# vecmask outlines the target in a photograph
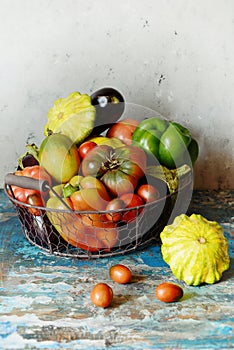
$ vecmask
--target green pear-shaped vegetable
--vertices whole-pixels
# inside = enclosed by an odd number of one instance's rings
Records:
[[[229,268],[230,260],[228,253],[228,242],[223,233],[222,227],[216,221],[209,221],[201,215],[193,214],[190,217],[182,213],[181,215],[177,216],[172,224],[165,227],[160,236],[162,243],[161,250],[164,261],[169,265],[173,273],[177,279],[182,280],[187,284],[196,286],[203,283],[212,284],[220,280],[224,271]]]
[[[52,177],[58,184],[62,183],[66,183],[74,176],[78,173],[79,168],[80,164],[80,160],[77,148],[73,142],[68,136],[61,134],[57,133],[49,135],[43,140],[40,146],[39,153],[39,158],[40,164]]]

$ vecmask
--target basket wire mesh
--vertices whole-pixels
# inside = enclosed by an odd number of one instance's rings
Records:
[[[172,194],[164,191],[159,199],[151,203],[147,203],[143,206],[121,209],[117,211],[102,211],[104,212],[84,211],[80,212],[69,209],[65,210],[61,210],[35,206],[20,202],[14,198],[13,192],[10,184],[5,184],[5,192],[15,209],[22,228],[22,232],[30,243],[51,254],[67,257],[84,258],[88,259],[106,257],[123,254],[143,248],[154,243],[160,244],[160,233],[166,225],[172,221],[175,216],[187,210],[188,202],[191,198],[192,186],[192,173],[187,174],[178,190]],[[111,225],[106,223],[106,214],[113,215],[119,214],[122,219],[116,224]]]

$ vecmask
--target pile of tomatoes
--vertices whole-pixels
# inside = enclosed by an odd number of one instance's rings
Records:
[[[80,187],[82,188],[71,195],[71,199],[75,210],[87,210],[91,209],[113,211],[118,211],[121,209],[142,206],[147,202],[155,201],[159,196],[159,191],[152,185],[145,182],[138,181],[143,178],[146,170],[146,156],[144,151],[134,146],[127,145],[115,149],[107,145],[96,145],[90,149],[84,157],[81,163],[82,175],[85,178],[81,180]],[[116,215],[107,215],[108,220],[116,222],[120,220],[129,221],[134,218],[134,212],[129,212],[123,217]],[[87,182],[92,182],[94,177],[96,189],[83,191],[82,186],[87,187]],[[80,147],[89,145],[89,140]],[[84,204],[81,198],[85,199],[86,204]],[[90,201],[88,198],[88,193],[90,196]],[[91,206],[87,204],[92,202]]]
[[[81,160],[81,172],[84,177],[94,177],[100,180],[103,185],[101,191],[98,191],[96,199],[94,195],[92,203],[96,203],[96,210],[117,211],[121,209],[141,206],[146,203],[156,201],[159,197],[159,192],[153,185],[148,183],[147,179],[143,180],[146,171],[147,161],[146,153],[140,148],[132,144],[132,135],[138,123],[135,119],[126,119],[115,124],[108,130],[107,135],[108,139],[118,138],[124,145],[116,148],[111,147],[111,143],[98,145],[94,141],[90,140],[86,141],[80,145],[78,150]],[[129,213],[124,218],[117,214],[107,215],[107,219],[116,222],[120,220],[131,221],[134,217],[134,212]],[[73,197],[75,209],[80,210],[80,206],[76,206],[74,195]],[[107,203],[102,203],[100,197],[104,199]]]
[[[145,175],[147,164],[147,155],[142,149],[136,146],[131,143],[131,136],[137,124],[137,121],[128,120],[124,120],[114,125],[107,131],[107,136],[97,138],[102,144],[98,144],[92,139],[84,141],[78,148],[78,152],[80,159],[80,167],[79,174],[71,178],[69,182],[64,185],[63,190],[63,196],[66,197],[66,202],[72,209],[80,213],[74,220],[69,219],[62,225],[62,229],[56,227],[66,241],[74,246],[94,252],[103,249],[107,251],[114,247],[118,246],[119,227],[134,221],[138,215],[144,211],[144,204],[151,202],[156,201],[160,195],[156,187],[148,183]],[[60,203],[54,205],[55,199],[47,201],[47,207],[55,209],[61,208]],[[111,146],[112,142],[118,138],[121,142],[121,146],[115,148]],[[50,215],[50,219],[52,223],[56,221]],[[72,232],[74,227],[76,228],[76,233]]]
[[[51,223],[61,236],[71,245],[90,251],[109,250],[118,244],[118,230],[121,225],[134,221],[138,215],[144,211],[144,204],[158,200],[160,194],[156,187],[149,183],[146,178],[147,158],[145,151],[132,143],[132,135],[138,124],[135,119],[124,119],[110,127],[105,136],[98,135],[99,142],[94,141],[98,138],[87,139],[81,144],[76,146],[76,160],[80,170],[66,182],[59,183],[50,171],[41,164],[34,165],[17,172],[16,175],[26,175],[39,179],[46,179],[56,193],[58,188],[62,202],[50,192],[42,195],[39,202],[38,191],[30,191],[30,198],[26,189],[13,188],[16,199],[30,205],[43,206],[50,209],[47,214]],[[50,210],[67,210],[68,206],[74,214],[65,214],[55,213]],[[29,211],[35,215],[40,215],[40,211],[29,207]],[[57,155],[49,154],[52,161]],[[118,147],[113,143],[118,139]],[[71,154],[68,149],[68,154],[72,162]]]

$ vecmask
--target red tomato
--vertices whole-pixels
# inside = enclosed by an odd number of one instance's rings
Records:
[[[79,146],[78,151],[79,154],[82,159],[95,147],[98,145],[95,142],[91,141],[86,141],[84,142]]]
[[[99,307],[103,307],[104,308],[108,307],[111,303],[113,299],[113,291],[111,287],[108,284],[104,283],[97,283],[93,288],[90,295],[91,300],[93,304]]]
[[[131,208],[145,205],[143,200],[139,195],[132,193],[127,193],[120,196],[120,200],[121,200],[125,203],[125,207],[127,208]],[[123,216],[123,220],[127,222],[133,221],[138,215],[142,212],[143,208],[139,208],[137,209],[133,209],[128,211],[124,211]]]
[[[183,290],[180,286],[173,283],[165,282],[158,285],[158,287],[156,289],[155,294],[158,300],[165,302],[173,302],[177,301],[182,298],[183,294]]]
[[[27,201],[28,196],[35,194],[36,192],[35,190],[27,189],[23,189],[20,187],[15,186],[11,186],[14,194],[15,198],[20,202],[26,203]],[[11,193],[12,192],[8,191],[9,195],[11,195]]]
[[[132,135],[139,123],[137,120],[128,118],[126,119],[119,121],[121,122],[116,123],[111,127],[110,128],[107,133],[107,137],[113,137],[117,138],[127,145],[131,145],[132,143]]]
[[[44,203],[43,199],[40,194],[36,193],[29,195],[26,200],[26,203],[31,205],[33,206],[44,207],[45,203]],[[39,209],[30,207],[28,210],[34,215],[38,216],[39,214],[40,216],[40,211]]]
[[[160,197],[160,195],[157,189],[153,186],[149,184],[142,184],[137,191],[137,194],[146,202],[152,202],[156,200]]]
[[[50,176],[41,166],[37,165],[27,167],[22,170],[17,170],[14,174],[18,176],[24,176],[32,178],[39,180],[44,180],[48,181],[48,182],[51,187],[52,181]],[[27,198],[35,194],[39,196],[45,197],[47,194],[47,192],[41,192],[37,190],[27,189],[16,186],[12,186],[12,188],[15,198],[19,201],[25,203],[27,203]],[[9,194],[11,195],[10,191]]]
[[[129,268],[124,265],[120,264],[116,264],[110,268],[109,273],[112,280],[116,282],[121,284],[125,284],[130,282],[132,277],[132,274]]]
[[[47,180],[49,182],[50,186],[52,182],[51,177],[46,171],[44,168],[38,165],[34,165],[36,166],[27,167],[22,170],[22,175],[37,179]]]
[[[125,204],[121,199],[117,198],[115,198],[108,203],[106,207],[106,211],[113,211],[106,214],[106,216],[109,221],[116,222],[120,221],[122,218],[122,216],[123,212],[119,210],[125,208]]]

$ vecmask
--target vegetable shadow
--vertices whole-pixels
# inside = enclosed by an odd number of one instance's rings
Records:
[[[116,294],[118,295],[114,295],[112,302],[110,306],[113,309],[119,308],[122,305],[128,302],[131,302],[135,297],[134,295],[130,295]]]

